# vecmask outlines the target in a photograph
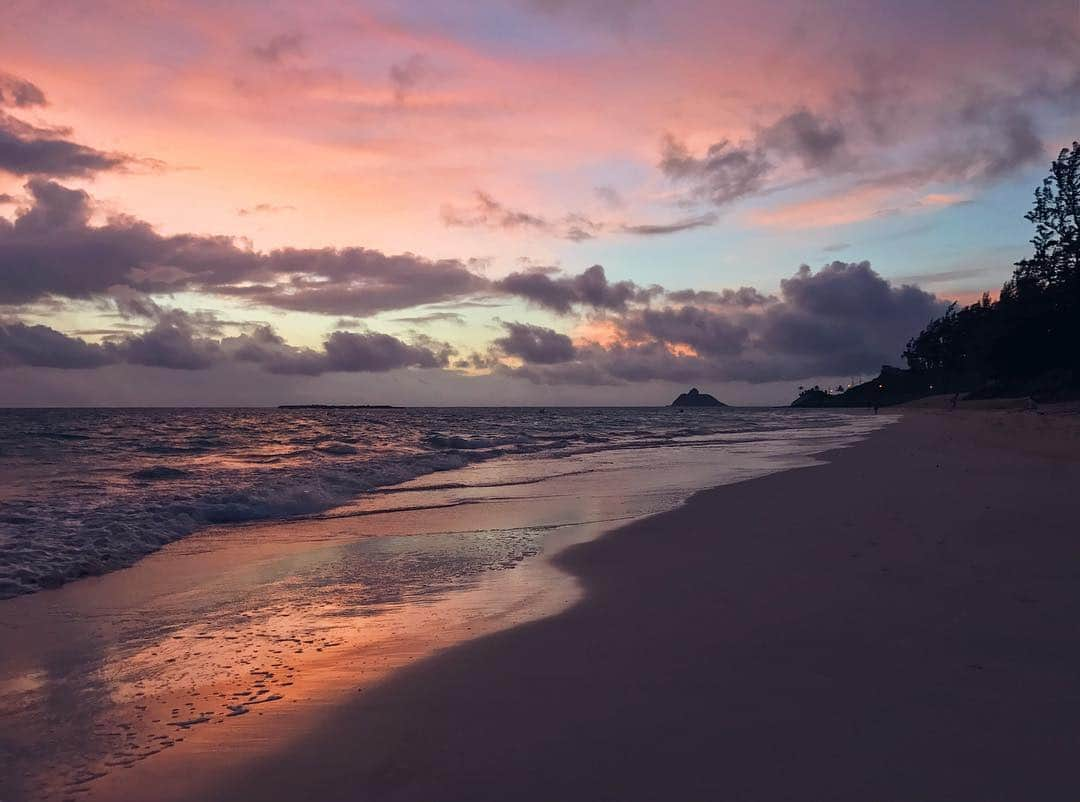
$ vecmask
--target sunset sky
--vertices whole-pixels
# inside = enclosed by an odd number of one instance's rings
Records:
[[[303,402],[450,404],[663,404],[692,383],[731,403],[787,403],[801,384],[847,382],[899,360],[903,344],[950,300],[967,302],[996,289],[1029,250],[1031,196],[1057,152],[1080,135],[1080,9],[1075,2],[890,2],[521,0],[453,2],[8,2],[0,7],[0,404],[263,404]]]

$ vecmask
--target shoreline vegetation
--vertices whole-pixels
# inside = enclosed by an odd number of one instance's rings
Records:
[[[955,302],[908,343],[903,354],[907,370],[884,365],[876,379],[834,392],[820,387],[802,388],[792,407],[859,407],[892,405],[945,392],[970,400],[1027,396],[1040,403],[1080,398],[1080,250],[1080,143],[1073,142],[1071,148],[1062,149],[1043,184],[1035,190],[1035,202],[1025,218],[1035,226],[1032,257],[1020,261],[994,301],[987,292],[979,302],[960,309]]]
[[[775,801],[807,794],[838,800],[1055,798],[1074,781],[1073,751],[1080,715],[1072,669],[1080,655],[1074,633],[1080,610],[1071,564],[1075,555],[1071,490],[1080,479],[1080,407],[1062,405],[1045,412],[952,410],[939,397],[904,408],[902,419],[853,447],[826,454],[824,464],[703,491],[676,510],[630,524],[560,554],[555,563],[583,583],[584,598],[564,612],[464,643],[397,672],[288,738],[270,740],[267,750],[217,774],[160,773],[166,762],[120,779],[163,791],[159,799],[346,800],[364,797],[399,800],[732,798]],[[837,487],[849,490],[837,505]]]

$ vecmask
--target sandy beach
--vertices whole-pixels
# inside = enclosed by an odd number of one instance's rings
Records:
[[[595,440],[599,432],[589,421],[632,431],[631,439],[554,452],[492,455],[461,468],[425,474],[318,514],[212,527],[168,544],[130,567],[0,602],[0,626],[6,646],[0,657],[0,786],[3,800],[158,798],[173,789],[188,789],[193,776],[211,783],[307,737],[334,712],[405,667],[467,641],[561,612],[582,597],[582,582],[554,562],[562,551],[625,524],[676,508],[698,490],[817,464],[817,453],[853,445],[897,416],[759,409],[683,415],[671,410],[571,411],[530,423],[555,429],[572,423]],[[137,495],[145,504],[128,505],[135,518],[161,517],[169,503]],[[312,475],[301,470],[269,477],[280,487]],[[506,421],[533,421],[533,412],[512,410],[499,414]],[[248,452],[198,458],[214,467]],[[118,485],[143,494],[147,489],[122,477]],[[474,421],[485,412],[443,413]],[[353,423],[370,429],[380,419]],[[396,429],[408,432],[407,417]],[[666,426],[672,437],[656,437]]]
[[[831,453],[824,464],[701,492],[676,511],[648,518],[562,552],[556,563],[582,582],[584,597],[565,612],[465,643],[413,664],[327,713],[317,725],[287,744],[203,772],[163,761],[132,778],[94,785],[94,799],[402,800],[463,799],[1002,800],[1074,798],[1074,757],[1080,741],[1079,640],[1075,523],[1080,472],[1080,427],[1074,411],[950,411],[926,403],[856,447]]]

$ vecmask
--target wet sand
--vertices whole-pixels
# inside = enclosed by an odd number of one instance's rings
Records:
[[[644,520],[563,552],[556,562],[583,584],[584,598],[565,612],[465,643],[414,664],[330,711],[315,727],[288,744],[203,775],[195,764],[112,798],[238,800],[724,799],[729,800],[1060,800],[1076,798],[1075,758],[1080,748],[1080,587],[1080,435],[1075,415],[1037,418],[1026,412],[969,413],[928,410],[911,413],[856,447],[829,454],[829,463],[702,492],[675,511]]]

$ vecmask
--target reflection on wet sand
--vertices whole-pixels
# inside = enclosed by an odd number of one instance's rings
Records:
[[[0,714],[8,724],[0,741],[12,798],[141,798],[159,782],[189,782],[193,765],[201,772],[224,770],[237,755],[302,733],[340,694],[361,692],[396,667],[470,637],[558,610],[577,596],[573,581],[536,556],[594,536],[621,521],[671,508],[691,490],[812,462],[806,455],[859,435],[866,423],[844,432],[788,432],[764,440],[733,442],[722,448],[689,442],[663,451],[664,472],[656,471],[657,452],[587,455],[546,465],[539,458],[501,460],[418,480],[315,518],[207,532],[175,544],[124,571],[2,604],[0,624],[13,647],[0,656]]]

